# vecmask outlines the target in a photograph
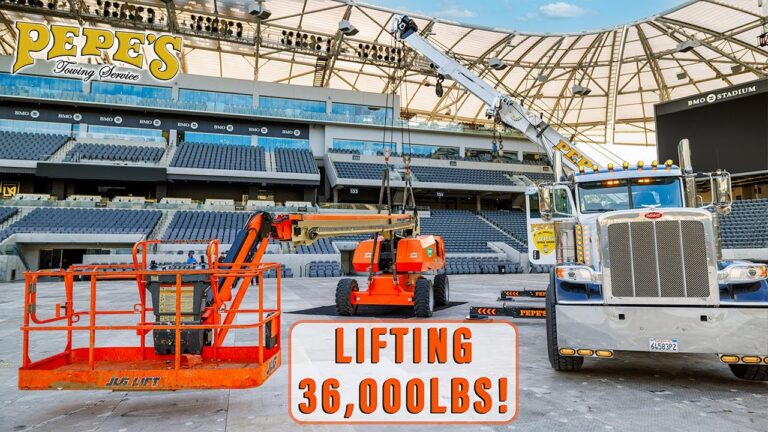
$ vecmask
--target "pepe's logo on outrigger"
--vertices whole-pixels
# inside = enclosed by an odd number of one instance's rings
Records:
[[[15,55],[12,72],[16,73],[34,64],[33,54],[40,54],[47,60],[57,60],[55,73],[77,76],[87,82],[96,75],[101,79],[110,79],[134,81],[140,76],[129,71],[117,71],[114,65],[102,65],[97,69],[89,68],[88,65],[64,60],[64,58],[101,57],[106,55],[116,62],[142,70],[145,64],[151,76],[160,81],[172,80],[180,70],[179,54],[182,48],[182,38],[174,35],[139,32],[75,26],[18,21],[14,24],[17,32]]]

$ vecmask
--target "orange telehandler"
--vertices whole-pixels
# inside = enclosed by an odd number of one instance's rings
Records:
[[[25,276],[25,310],[23,327],[22,365],[19,370],[19,389],[66,389],[165,390],[257,387],[280,366],[280,265],[261,262],[270,238],[300,244],[309,244],[321,238],[370,233],[374,238],[359,243],[353,258],[355,272],[368,272],[368,289],[361,292],[355,279],[341,279],[336,290],[336,309],[340,315],[353,315],[360,304],[413,306],[416,316],[431,317],[434,305],[448,302],[448,280],[444,273],[436,274],[434,282],[424,278],[424,273],[444,269],[445,249],[441,236],[419,235],[417,214],[290,214],[273,217],[264,211],[253,215],[236,237],[225,258],[219,260],[219,241],[210,241],[206,250],[208,268],[158,269],[148,259],[149,249],[164,241],[154,240],[141,241],[133,247],[133,265],[95,265],[73,266],[66,270],[27,272]],[[140,302],[121,309],[102,309],[97,301],[97,286],[101,280],[136,280]],[[48,347],[54,339],[47,336],[57,332],[64,335],[64,351],[33,362],[30,357],[31,335],[44,335]],[[97,334],[133,331],[139,336],[139,346],[97,346]],[[51,278],[64,281],[64,300],[53,304],[51,316],[43,317],[40,303],[49,301],[51,284],[43,282]],[[228,345],[224,343],[230,331],[258,330],[258,343],[254,345]],[[257,308],[245,308],[248,289],[254,280],[258,280]],[[274,292],[267,292],[263,273],[277,269],[277,277]],[[104,324],[107,319],[132,318],[139,320],[131,324]],[[146,336],[152,331],[153,346],[146,346]],[[74,283],[77,279],[89,280],[89,286]],[[84,340],[87,334],[87,346],[75,347]],[[47,291],[38,301],[38,292]],[[186,241],[196,245],[203,241]]]

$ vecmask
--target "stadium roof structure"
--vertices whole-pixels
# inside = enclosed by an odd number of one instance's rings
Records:
[[[565,34],[540,34],[468,25],[409,13],[419,26],[420,32],[505,93],[514,94],[556,126],[586,142],[655,145],[653,104],[762,78],[768,74],[768,50],[758,44],[758,36],[765,32],[766,14],[755,0],[696,0],[648,18],[609,29]],[[119,1],[86,0],[0,1],[0,49],[9,55],[13,53],[15,33],[12,27],[15,19],[44,20],[59,23],[135,28],[184,34],[182,66],[185,73],[375,92],[398,91],[403,115],[438,121],[485,123],[483,103],[450,81],[444,82],[445,94],[439,98],[434,92],[434,72],[425,59],[397,45],[388,30],[392,17],[400,12],[359,2],[339,0],[270,0],[257,3],[270,12],[259,17],[249,14],[246,2],[227,0],[141,0]],[[346,19],[359,33],[340,31],[339,22]],[[573,86],[578,84],[591,90],[587,95],[574,95]],[[490,68],[489,59],[501,59],[504,69]],[[153,8],[151,23],[147,13]]]

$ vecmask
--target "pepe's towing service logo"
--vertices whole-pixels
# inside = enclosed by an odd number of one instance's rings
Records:
[[[52,69],[54,74],[77,78],[87,82],[94,80],[138,81],[141,76],[131,69],[146,69],[152,77],[160,81],[172,80],[180,71],[179,54],[182,48],[182,38],[175,35],[74,26],[17,21],[14,26],[17,32],[15,55],[12,72],[17,73],[34,64],[36,57],[54,62]],[[108,58],[115,63],[95,66],[78,62],[88,57],[101,58]]]

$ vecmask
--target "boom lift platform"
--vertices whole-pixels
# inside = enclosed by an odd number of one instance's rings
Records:
[[[257,212],[249,219],[244,229],[237,234],[225,258],[219,261],[219,240],[168,242],[156,240],[140,241],[133,246],[133,265],[92,265],[72,266],[66,270],[27,272],[25,276],[22,365],[19,369],[19,388],[25,390],[58,389],[159,390],[245,388],[260,386],[280,365],[281,278],[278,264],[261,262],[270,239],[308,245],[321,238],[355,234],[379,233],[375,238],[361,243],[355,255],[356,268],[366,263],[370,273],[368,290],[360,293],[354,280],[344,279],[336,293],[337,308],[341,314],[352,314],[359,304],[383,304],[414,305],[418,316],[431,315],[433,303],[447,297],[447,276],[438,274],[434,286],[446,288],[435,295],[432,282],[421,276],[424,271],[443,269],[445,256],[442,237],[419,236],[416,214],[288,214],[274,217],[265,212]],[[149,259],[150,249],[161,243],[207,244],[207,268],[157,269]],[[118,308],[105,308],[97,300],[97,293],[104,281],[136,281],[139,302]],[[63,352],[33,361],[30,355],[31,338],[51,344],[55,339],[59,335],[64,345]],[[234,331],[258,335],[254,345],[226,345],[227,336]],[[134,333],[139,339],[135,346],[103,346],[117,340],[116,333]],[[52,311],[46,316],[38,305],[61,293],[61,283],[47,283],[52,277],[63,282],[63,299],[50,303]],[[264,284],[264,272],[278,269],[275,287]],[[258,281],[258,291],[249,295],[249,288],[254,280]],[[74,283],[84,278],[90,281],[87,285]],[[146,343],[152,331],[152,346]],[[395,241],[397,249],[389,249]]]

